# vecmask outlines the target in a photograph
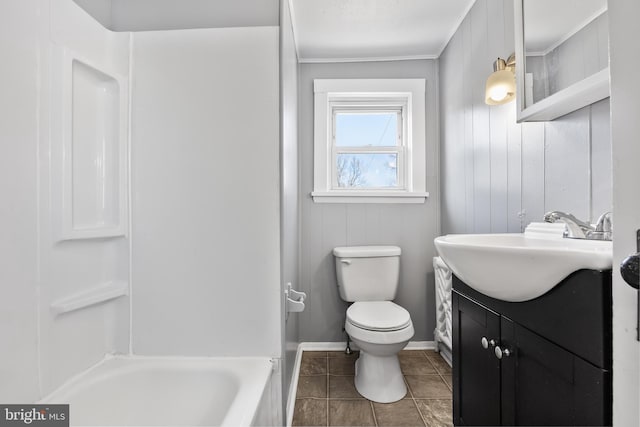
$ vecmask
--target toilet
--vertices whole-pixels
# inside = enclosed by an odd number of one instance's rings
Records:
[[[338,247],[333,250],[336,264],[337,281],[340,296],[344,301],[353,302],[346,311],[345,329],[350,338],[360,349],[360,356],[356,362],[355,387],[362,396],[374,402],[385,403],[395,402],[403,398],[407,391],[398,360],[398,354],[415,334],[409,311],[391,301],[396,297],[399,280],[399,269],[401,250],[398,246],[354,246],[352,247]]]

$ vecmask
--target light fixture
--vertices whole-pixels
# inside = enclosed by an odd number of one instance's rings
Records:
[[[511,54],[507,60],[499,58],[493,63],[494,71],[488,78],[486,83],[485,98],[485,103],[489,105],[499,105],[507,103],[511,101],[515,98],[516,89],[515,74],[515,54]]]

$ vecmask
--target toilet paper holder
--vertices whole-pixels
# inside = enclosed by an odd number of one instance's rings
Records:
[[[297,291],[293,289],[291,283],[287,283],[287,286],[285,291],[286,303],[286,308],[287,312],[302,312],[305,308],[304,302],[307,296],[306,293]]]

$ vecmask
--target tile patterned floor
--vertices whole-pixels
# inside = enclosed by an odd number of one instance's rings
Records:
[[[408,392],[404,399],[390,404],[383,404],[372,402],[359,395],[354,386],[354,363],[358,356],[357,352],[349,356],[341,352],[304,352],[302,358],[293,421],[293,426],[417,426],[440,427],[452,425],[452,404],[451,369],[438,353],[433,351],[403,350],[399,356],[402,371],[408,386]]]

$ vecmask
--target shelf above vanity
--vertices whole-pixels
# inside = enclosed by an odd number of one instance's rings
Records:
[[[576,11],[573,2],[550,0],[516,0],[514,9],[517,100],[517,122],[540,121],[550,121],[608,97],[610,93],[609,84],[610,75],[608,65],[608,22],[606,0],[591,0],[585,3]],[[553,16],[554,23],[548,22],[550,12]]]

